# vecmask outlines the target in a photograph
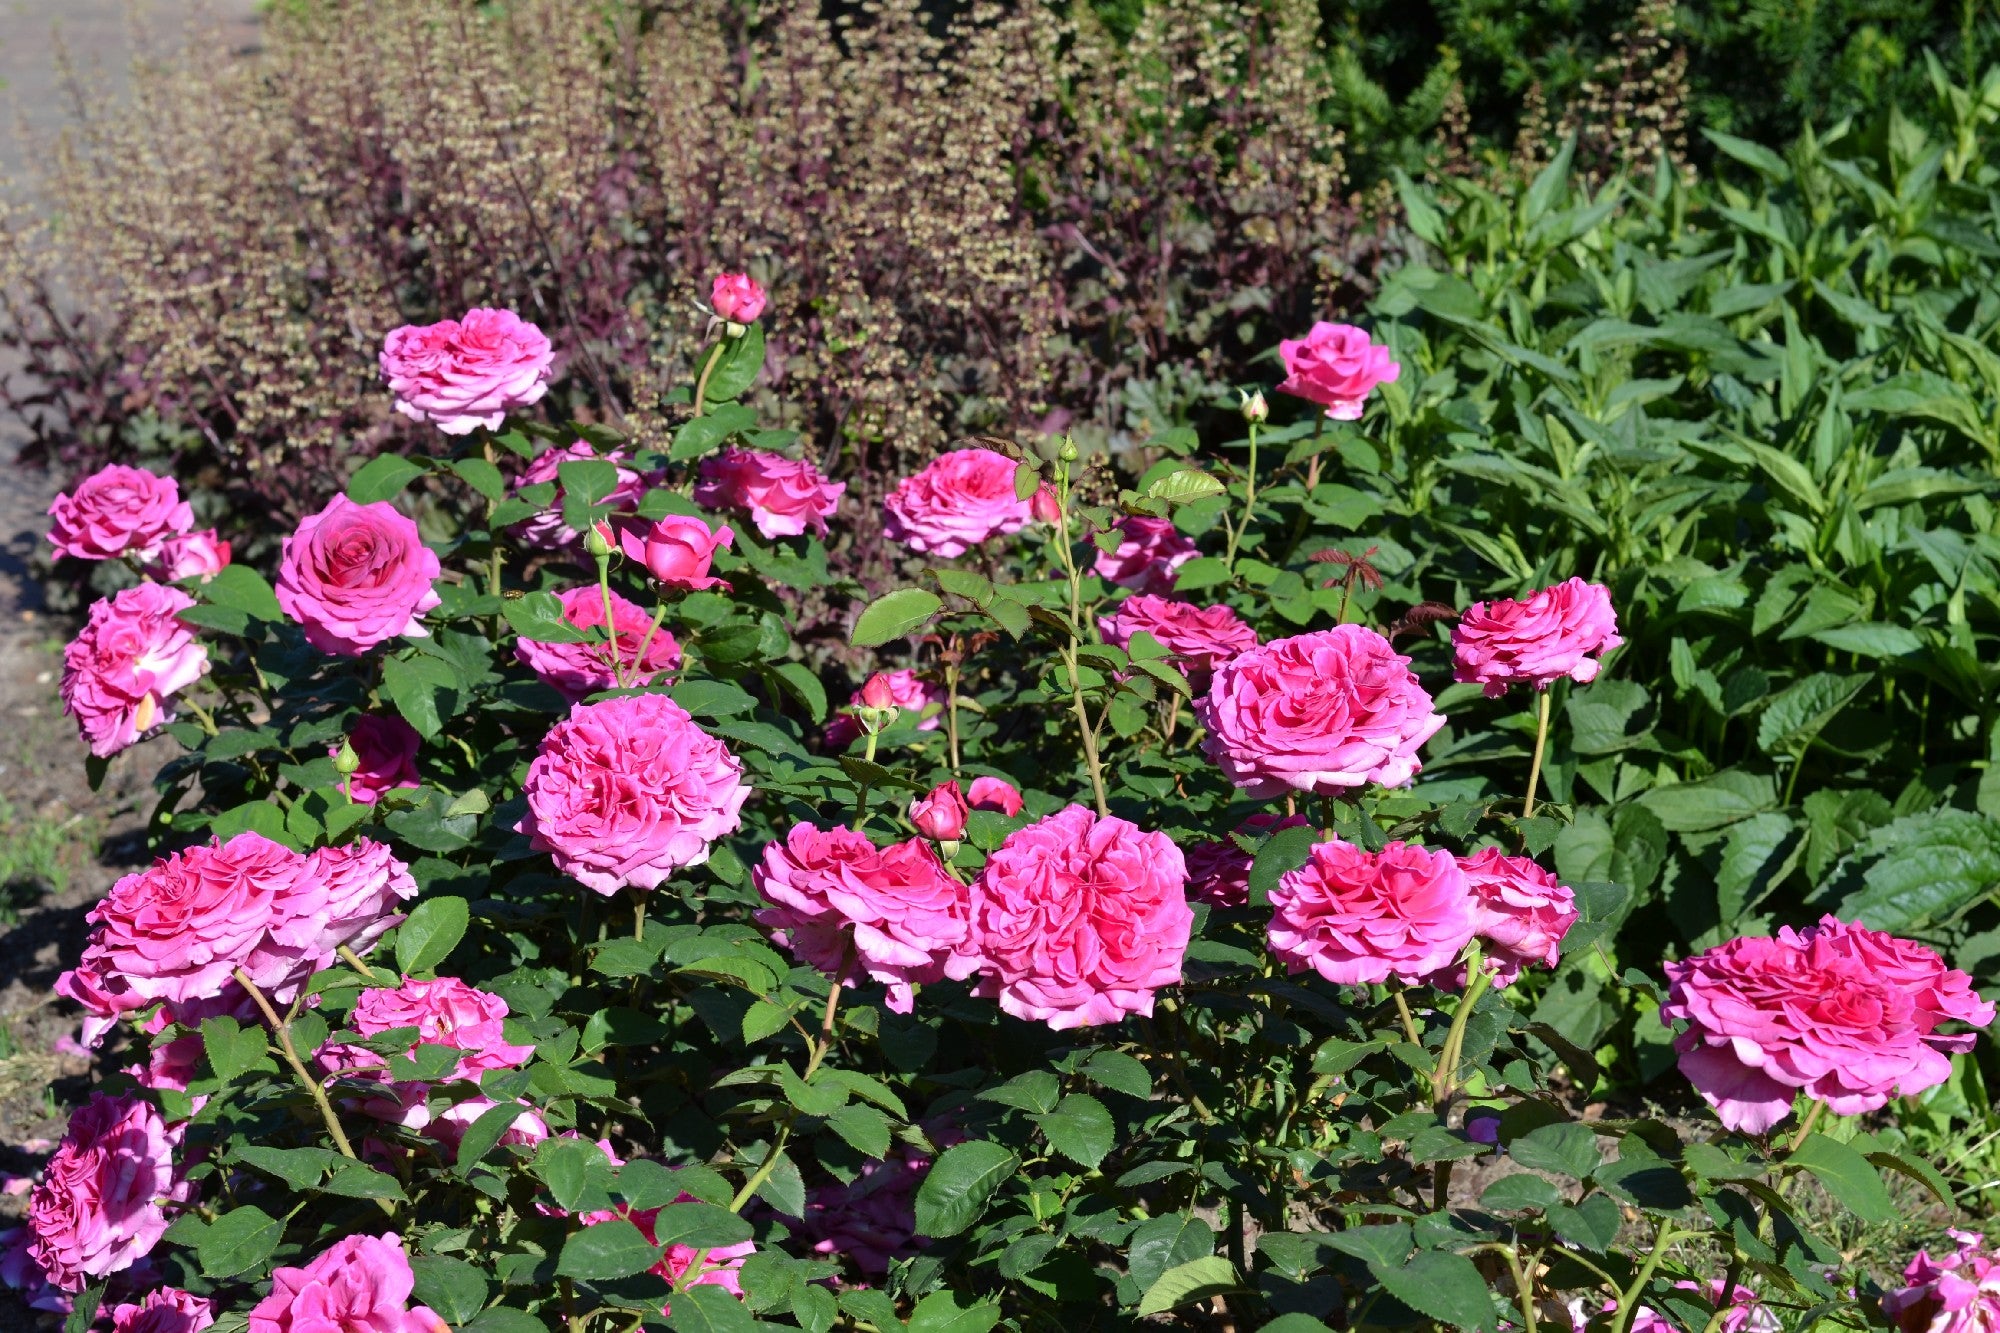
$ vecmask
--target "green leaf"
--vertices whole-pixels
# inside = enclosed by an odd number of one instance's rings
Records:
[[[406,1197],[400,1184],[395,1178],[380,1170],[369,1165],[357,1163],[335,1172],[321,1187],[324,1192],[344,1197],[403,1201]]]
[[[666,1323],[678,1333],[754,1333],[760,1325],[741,1301],[722,1287],[699,1283],[674,1294],[670,1303],[671,1312],[667,1317]]]
[[[1010,1150],[988,1141],[974,1140],[951,1147],[938,1158],[918,1191],[915,1208],[917,1233],[938,1239],[958,1234],[974,1223],[999,1185],[1014,1175],[1019,1162]]]
[[[682,462],[690,461],[718,449],[730,436],[755,427],[756,415],[748,408],[736,403],[723,403],[685,424],[676,431],[669,455],[671,461]]]
[[[1209,474],[1198,469],[1189,467],[1176,470],[1152,482],[1144,491],[1148,498],[1162,500],[1169,504],[1184,504],[1223,494],[1225,489],[1221,482]]]
[[[402,455],[382,454],[372,459],[354,473],[346,489],[347,497],[355,503],[363,505],[392,499],[403,491],[410,481],[423,474],[425,470],[421,465]]]
[[[1546,1214],[1548,1222],[1563,1239],[1592,1252],[1606,1253],[1615,1242],[1624,1221],[1619,1206],[1610,1196],[1602,1193],[1593,1193],[1575,1206],[1560,1205],[1547,1209]]]
[[[280,622],[288,619],[276,599],[272,586],[253,568],[247,565],[232,564],[225,567],[198,588],[199,595],[206,603],[242,611],[252,618],[269,622]]]
[[[493,1307],[484,1311],[463,1327],[463,1333],[548,1333],[548,1326],[539,1318],[521,1310],[509,1307]]]
[[[1538,1175],[1522,1172],[1497,1178],[1480,1194],[1481,1207],[1497,1211],[1542,1210],[1561,1203],[1562,1197],[1553,1185]]]
[[[462,458],[449,463],[450,469],[488,501],[497,504],[506,496],[506,481],[499,469],[491,463],[479,458]]]
[[[261,1266],[274,1251],[283,1234],[284,1224],[254,1205],[245,1205],[233,1209],[215,1220],[202,1235],[197,1246],[197,1258],[203,1275],[215,1279],[227,1278]]]
[[[753,1231],[752,1225],[726,1208],[712,1203],[691,1201],[670,1204],[658,1212],[653,1229],[657,1243],[662,1247],[681,1245],[702,1249],[730,1246],[751,1239]]]
[[[1493,1330],[1496,1321],[1486,1283],[1475,1266],[1462,1255],[1440,1251],[1421,1251],[1402,1267],[1374,1266],[1370,1270],[1388,1292],[1409,1307],[1452,1328]]]
[[[1276,886],[1282,876],[1305,865],[1318,836],[1317,830],[1308,824],[1279,830],[1273,834],[1259,847],[1252,865],[1248,882],[1253,904],[1261,904],[1270,890]]]
[[[466,1176],[498,1143],[512,1125],[515,1119],[529,1109],[521,1102],[502,1102],[483,1111],[461,1138],[454,1166],[459,1175]]]
[[[950,1290],[938,1290],[925,1295],[913,1309],[907,1324],[908,1333],[986,1333],[997,1325],[1001,1316],[1000,1306],[990,1302],[976,1301],[968,1305],[959,1303],[965,1298]]]
[[[1895,1220],[1899,1213],[1876,1168],[1868,1159],[1852,1148],[1818,1133],[1812,1133],[1785,1160],[1785,1165],[1802,1168],[1818,1179],[1831,1195],[1865,1224],[1882,1224]]]
[[[216,1077],[226,1084],[234,1084],[261,1061],[274,1070],[266,1059],[269,1048],[266,1032],[260,1027],[242,1028],[235,1018],[223,1015],[204,1019],[200,1029],[205,1052]]]
[[[1064,1096],[1053,1112],[1034,1117],[1053,1148],[1088,1169],[1096,1170],[1113,1146],[1117,1130],[1108,1109],[1096,1098],[1084,1093],[1074,1093]]]
[[[1362,1260],[1374,1268],[1378,1266],[1399,1267],[1413,1246],[1412,1229],[1406,1221],[1350,1227],[1326,1237],[1325,1245]]]
[[[452,1326],[463,1326],[480,1314],[490,1296],[490,1283],[479,1269],[461,1259],[443,1255],[416,1254],[409,1260],[415,1279],[412,1302],[433,1309]]]
[[[567,620],[561,599],[553,592],[538,591],[528,593],[519,598],[507,598],[502,600],[502,612],[509,624],[520,638],[535,642],[553,644],[588,642],[592,634]]]
[[[1228,1259],[1217,1254],[1181,1263],[1168,1270],[1146,1289],[1139,1304],[1138,1313],[1142,1318],[1163,1313],[1189,1303],[1203,1300],[1240,1289],[1240,1283],[1236,1271]]]
[[[64,1333],[89,1333],[96,1321],[102,1305],[106,1284],[102,1282],[93,1282],[73,1298],[72,1308],[64,1322]]]
[[[590,1280],[612,1280],[645,1272],[660,1260],[661,1250],[648,1241],[633,1223],[622,1217],[593,1224],[571,1234],[562,1247],[556,1270],[559,1275]]]
[[[723,403],[738,397],[751,387],[765,362],[766,356],[764,332],[760,324],[747,325],[743,337],[728,340],[724,343],[720,359],[710,372],[706,388],[706,400],[712,404]]]
[[[1175,572],[1174,590],[1179,594],[1228,583],[1231,577],[1228,565],[1219,557],[1197,557],[1178,567]]]
[[[1842,900],[1838,914],[1878,930],[1901,933],[1947,921],[1967,906],[1984,898],[2000,880],[2000,822],[1987,815],[1947,808],[1901,818],[1873,832],[1856,850],[1856,857],[1875,857],[1861,876],[1862,887]]]
[[[1130,1055],[1110,1050],[1100,1050],[1092,1055],[1083,1067],[1082,1072],[1093,1081],[1106,1088],[1144,1100],[1152,1096],[1153,1082],[1151,1074],[1140,1060]]]
[[[397,930],[396,955],[399,969],[408,976],[432,971],[447,958],[465,934],[469,921],[469,904],[463,897],[447,896],[422,901]]]
[[[388,657],[382,663],[384,688],[402,716],[426,739],[435,738],[442,729],[444,717],[455,713],[456,696],[462,684],[459,674],[450,664],[429,655],[413,654],[406,657]],[[442,708],[438,697],[441,691],[447,696]]]
[[[1168,1270],[1187,1262],[1210,1255],[1214,1252],[1215,1234],[1206,1222],[1185,1213],[1170,1213],[1144,1221],[1132,1234],[1127,1260],[1129,1275],[1141,1291],[1147,1290]]]
[[[331,1171],[346,1166],[351,1160],[333,1150],[309,1147],[289,1149],[281,1149],[258,1145],[245,1145],[235,1150],[233,1155],[252,1166],[281,1178],[296,1189],[307,1189],[315,1186]]]
[[[1507,1144],[1509,1156],[1521,1166],[1563,1174],[1580,1179],[1590,1176],[1598,1166],[1600,1157],[1596,1133],[1584,1126],[1571,1121],[1541,1126]]]
[[[890,1148],[891,1126],[886,1114],[874,1107],[852,1103],[840,1107],[827,1117],[827,1124],[852,1146],[866,1157],[879,1160],[885,1158]]]
[[[1771,699],[1758,721],[1757,741],[1760,749],[1773,756],[1797,754],[1810,744],[1827,724],[1869,687],[1874,678],[1869,673],[1847,676],[1818,673],[1800,680]]]
[[[1937,1168],[1921,1157],[1884,1152],[1867,1153],[1867,1160],[1879,1168],[1894,1170],[1925,1186],[1944,1207],[1953,1209],[1957,1207],[1951,1185]]]
[[[857,619],[851,637],[852,644],[857,647],[875,647],[910,634],[941,610],[943,603],[937,595],[920,588],[905,588],[892,591],[870,603]]]

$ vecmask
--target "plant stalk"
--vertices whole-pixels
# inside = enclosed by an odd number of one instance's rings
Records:
[[[1548,690],[1544,688],[1538,691],[1537,714],[1537,730],[1526,797],[1523,808],[1523,819],[1532,818],[1544,759],[1550,714],[1551,700]]]
[[[1233,573],[1233,567],[1241,539],[1247,531],[1253,514],[1256,492],[1259,424],[1252,421],[1247,423],[1248,439],[1248,457],[1243,508],[1236,524],[1230,531],[1224,563]]]
[[[710,353],[699,374],[694,392],[693,405],[693,415],[699,417],[705,413],[705,393],[713,369],[719,363],[726,340],[720,338],[711,348]]]

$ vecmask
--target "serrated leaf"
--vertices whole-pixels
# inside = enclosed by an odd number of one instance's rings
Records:
[[[283,1234],[284,1224],[253,1204],[235,1208],[215,1219],[201,1236],[197,1246],[197,1258],[203,1275],[215,1279],[231,1277],[261,1266],[274,1251]]]
[[[382,454],[370,460],[354,473],[346,488],[347,497],[356,504],[364,505],[389,500],[402,492],[409,483],[424,472],[425,468],[405,456],[391,454]]]
[[[1033,1117],[1054,1149],[1089,1169],[1097,1169],[1115,1142],[1116,1126],[1108,1110],[1097,1098],[1084,1093],[1073,1093],[1065,1096],[1052,1112]]]
[[[276,599],[274,590],[261,574],[247,565],[232,564],[220,570],[198,588],[198,595],[207,603],[240,611],[252,618],[269,622],[280,622],[287,618]]]
[[[1308,824],[1277,830],[1259,848],[1253,861],[1248,881],[1253,904],[1260,903],[1270,890],[1276,887],[1281,877],[1305,865],[1318,838],[1318,831]]]
[[[951,1290],[940,1290],[926,1294],[914,1307],[907,1323],[908,1333],[987,1333],[1000,1321],[1001,1311],[998,1305],[983,1300],[961,1305],[966,1298]]]
[[[408,976],[433,970],[447,958],[463,937],[469,923],[469,904],[465,898],[447,896],[422,901],[397,929],[396,956],[399,969]]]
[[[1816,1177],[1832,1196],[1864,1223],[1879,1224],[1895,1220],[1898,1211],[1875,1166],[1859,1152],[1822,1134],[1812,1133],[1785,1160],[1785,1165],[1802,1168]]]
[[[1214,1251],[1215,1233],[1205,1221],[1185,1213],[1170,1213],[1144,1221],[1133,1233],[1127,1255],[1128,1272],[1141,1291],[1147,1290],[1168,1270],[1186,1262],[1211,1255]]]
[[[942,608],[943,603],[937,595],[920,588],[905,588],[892,591],[870,603],[856,620],[850,642],[857,647],[875,647],[906,636],[925,623]]]
[[[1141,1317],[1160,1314],[1192,1302],[1204,1300],[1240,1289],[1240,1281],[1232,1264],[1223,1256],[1212,1255],[1178,1264],[1164,1273],[1142,1294],[1138,1310]]]
[[[1196,468],[1182,468],[1157,479],[1147,487],[1145,493],[1148,498],[1162,500],[1169,504],[1184,504],[1223,494],[1225,489],[1222,483],[1211,475]]]
[[[445,1255],[416,1254],[409,1261],[414,1276],[413,1303],[431,1308],[453,1326],[465,1326],[481,1313],[490,1295],[490,1282],[479,1269],[463,1260]]]
[[[1799,680],[1773,698],[1758,719],[1757,742],[1763,752],[1774,756],[1794,754],[1806,746],[1844,709],[1869,687],[1875,677],[1868,673],[1846,676],[1818,673]]]
[[[1541,1126],[1507,1144],[1509,1156],[1520,1165],[1533,1169],[1550,1171],[1581,1179],[1589,1177],[1601,1161],[1596,1133],[1581,1124],[1568,1122]]]
[[[502,612],[509,624],[520,638],[534,642],[554,644],[587,642],[593,636],[567,619],[561,600],[553,592],[538,591],[528,593],[519,598],[510,598],[502,600]]]
[[[1010,1150],[988,1141],[974,1140],[951,1147],[938,1158],[919,1189],[915,1207],[917,1233],[938,1239],[961,1233],[976,1220],[999,1185],[1014,1175],[1019,1162]]]
[[[645,1272],[660,1260],[661,1250],[646,1239],[634,1224],[622,1217],[593,1224],[571,1234],[563,1246],[556,1269],[559,1275],[590,1280],[611,1280]]]
[[[1420,1251],[1402,1267],[1372,1266],[1371,1271],[1389,1293],[1413,1309],[1455,1329],[1494,1329],[1495,1319],[1486,1282],[1468,1259],[1455,1253],[1431,1250]]]
[[[1152,1096],[1153,1082],[1151,1074],[1140,1060],[1122,1052],[1103,1050],[1093,1054],[1082,1068],[1084,1075],[1105,1088],[1144,1100]]]

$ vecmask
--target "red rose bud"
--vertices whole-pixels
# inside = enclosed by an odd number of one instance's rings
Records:
[[[862,705],[876,709],[893,709],[896,705],[891,682],[887,674],[878,672],[871,675],[865,683],[860,693],[859,701]]]
[[[1062,515],[1060,503],[1054,492],[1047,484],[1039,485],[1030,500],[1032,518],[1039,522],[1054,524],[1061,521]]]
[[[912,825],[923,835],[941,843],[954,843],[961,839],[964,833],[968,814],[968,806],[957,782],[953,780],[936,787],[929,795],[912,803],[909,815]]]

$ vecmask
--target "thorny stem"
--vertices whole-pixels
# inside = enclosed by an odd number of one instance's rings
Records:
[[[840,975],[847,966],[847,952],[843,950],[841,961],[834,971],[818,1037],[813,1043],[801,1079],[809,1082],[833,1046],[837,1012],[841,992]],[[790,1138],[794,1122],[789,1118],[780,1128],[778,1134],[763,1161],[734,1197],[729,1207],[731,1212],[739,1212],[770,1177]]]
[[[1079,627],[1081,611],[1081,575],[1070,549],[1069,525],[1070,473],[1066,462],[1059,465],[1057,494],[1059,510],[1055,543],[1069,584],[1069,644],[1059,652],[1069,675],[1073,711],[1078,722],[1085,757],[1092,785],[1095,808],[1100,819],[1109,815],[1108,805],[1096,735],[1088,715],[1078,668]]]
[[[1814,1100],[1800,1127],[1788,1144],[1786,1150],[1787,1156],[1797,1151],[1813,1130],[1825,1106],[1824,1102]]]
[[[954,777],[958,775],[961,759],[958,719],[958,704],[959,666],[955,656],[945,662],[947,696],[946,717],[949,760],[950,768]]]
[[[1504,1247],[1502,1252],[1515,1283],[1521,1312],[1524,1320],[1525,1333],[1538,1333],[1538,1325],[1531,1285],[1518,1251],[1512,1245]]]
[[[706,388],[713,370],[720,361],[724,345],[724,340],[718,340],[712,347],[709,355],[700,371],[694,391],[693,406],[694,415],[698,417],[704,414]]]
[[[1258,437],[1258,422],[1247,422],[1248,438],[1248,458],[1243,509],[1235,526],[1231,529],[1225,556],[1225,564],[1232,569],[1241,539],[1247,531],[1253,513],[1256,493]]]
[[[627,683],[621,654],[618,649],[616,627],[612,596],[609,584],[609,554],[595,557],[604,617],[604,626],[609,642],[609,652],[616,685],[621,688]]]
[[[1457,1089],[1457,1073],[1462,1054],[1466,1026],[1477,1003],[1492,983],[1492,974],[1483,964],[1479,945],[1476,939],[1470,947],[1466,961],[1469,979],[1464,993],[1456,1009],[1436,1066],[1433,1083],[1434,1101],[1441,1106]]]
[[[252,998],[266,1020],[297,1080],[313,1098],[339,1151],[349,1159],[358,1160],[320,1081],[307,1070],[292,1041],[288,1030],[264,994],[240,967],[234,970],[236,980]],[[377,1199],[377,1203],[385,1213],[393,1217],[395,1209],[387,1200]]]
[[[1531,771],[1523,811],[1523,819],[1532,818],[1543,762],[1550,714],[1551,700],[1548,692],[1545,688],[1538,691],[1536,739],[1531,764]]]

